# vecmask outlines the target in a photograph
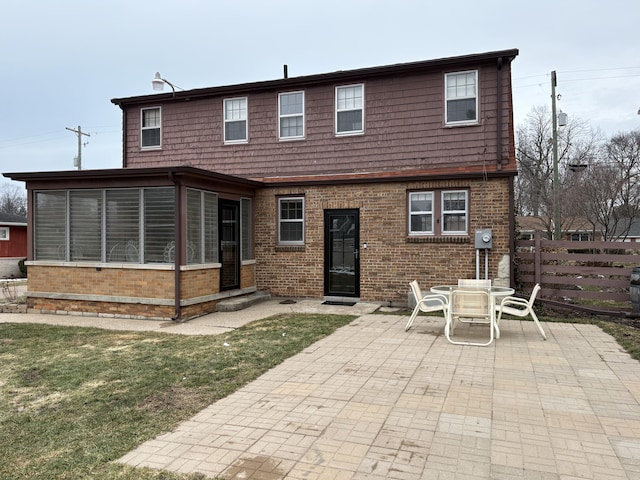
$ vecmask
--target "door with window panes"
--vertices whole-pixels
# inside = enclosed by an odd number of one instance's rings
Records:
[[[359,219],[359,210],[355,209],[329,210],[325,211],[324,227],[325,231],[325,253],[324,270],[325,296],[356,297],[360,296]]]
[[[220,291],[239,288],[240,282],[240,232],[239,209],[239,202],[227,200],[220,200],[219,222],[220,242],[220,246],[219,250],[220,254],[221,271],[220,278]]]

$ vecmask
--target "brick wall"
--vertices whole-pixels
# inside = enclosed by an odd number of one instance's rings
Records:
[[[29,294],[28,307],[31,311],[96,314],[143,318],[169,319],[175,315],[174,286],[175,278],[173,269],[156,269],[61,266],[40,265],[34,264],[28,267]],[[191,268],[181,272],[181,300],[189,303],[181,308],[181,319],[187,319],[215,311],[220,298],[213,298],[219,293],[220,271],[217,267],[203,269]],[[255,285],[255,265],[249,264],[241,267],[242,288],[248,288]],[[197,299],[195,303],[188,302]]]
[[[268,291],[275,296],[322,297],[324,293],[323,273],[324,251],[324,209],[356,208],[360,210],[360,233],[361,301],[406,303],[409,281],[416,279],[426,287],[437,284],[454,283],[460,278],[475,278],[476,261],[473,235],[476,229],[489,228],[493,230],[493,248],[490,253],[489,277],[496,277],[499,259],[509,254],[509,196],[508,179],[457,180],[265,189],[259,192],[256,201],[256,280],[258,289]],[[417,189],[469,189],[469,236],[439,242],[432,238],[408,238],[407,233],[407,191]],[[305,195],[305,245],[301,247],[277,247],[276,242],[276,199],[278,195]],[[366,241],[367,249],[361,247]]]

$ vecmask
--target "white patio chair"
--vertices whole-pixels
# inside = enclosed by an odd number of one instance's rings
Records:
[[[447,312],[448,300],[446,296],[441,294],[431,294],[423,295],[418,282],[415,280],[409,283],[416,302],[416,305],[405,327],[405,331],[408,331],[411,327],[415,319],[419,312],[428,313],[440,311],[443,311],[446,319]]]
[[[491,279],[458,279],[458,287],[470,287],[491,288]]]
[[[491,286],[491,279],[458,279],[458,287],[471,288],[476,288],[489,289]],[[489,320],[466,320],[460,319],[459,321],[462,323],[489,323]]]
[[[493,342],[495,329],[493,323],[495,316],[492,310],[492,305],[489,288],[474,288],[460,287],[451,291],[447,320],[445,327],[445,335],[448,341],[454,344],[464,345],[487,346]],[[464,323],[477,323],[489,325],[489,340],[486,342],[460,341],[451,339],[456,329],[456,324],[462,318],[469,319]]]
[[[541,288],[539,284],[536,284],[529,298],[528,299],[512,296],[504,297],[500,303],[501,304],[496,305],[496,310],[498,313],[496,324],[499,324],[503,313],[523,318],[530,315],[534,321],[543,339],[547,339],[546,335],[533,309],[533,305],[537,295]]]

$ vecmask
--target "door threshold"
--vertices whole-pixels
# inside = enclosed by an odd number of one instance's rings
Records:
[[[335,305],[352,306],[360,301],[360,297],[349,297],[329,296],[325,296],[323,300],[323,304],[328,305]]]

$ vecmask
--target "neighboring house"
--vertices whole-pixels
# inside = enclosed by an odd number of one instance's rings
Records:
[[[27,217],[4,213],[0,213],[0,278],[20,277],[19,261],[27,258]]]
[[[273,295],[406,304],[409,281],[418,279],[425,288],[476,276],[475,231],[490,228],[494,239],[488,256],[490,277],[498,277],[498,264],[514,252],[513,178],[516,174],[510,64],[519,52],[514,49],[449,58],[234,85],[114,99],[123,112],[123,169],[4,174],[27,184],[29,207],[29,308],[42,311],[76,311],[130,316],[184,319],[213,311],[221,299],[264,290]]]
[[[617,230],[616,234],[620,239],[624,238],[624,241],[629,242],[640,242],[640,218],[635,218],[630,221],[630,226],[628,218],[626,221],[622,221]]]
[[[563,223],[562,240],[579,241],[590,241],[594,240],[598,241],[602,241],[602,233],[600,229],[596,229],[595,236],[593,225],[585,219],[581,218],[572,218],[567,220]],[[548,239],[549,235],[548,228],[553,225],[553,222],[538,216],[517,216],[516,221],[517,237],[521,240],[533,240],[536,231],[542,232],[543,238]]]

